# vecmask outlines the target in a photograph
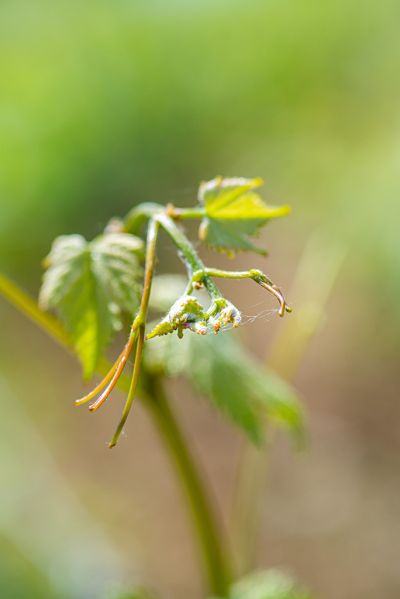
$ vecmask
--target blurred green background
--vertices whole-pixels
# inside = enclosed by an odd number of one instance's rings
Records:
[[[308,239],[316,233],[327,243],[345,248],[346,257],[327,310],[323,328],[306,353],[296,381],[307,409],[310,446],[298,455],[279,437],[272,453],[258,561],[260,566],[286,566],[322,599],[400,597],[399,383],[400,219],[400,3],[396,0],[319,2],[315,0],[157,1],[1,0],[0,11],[0,269],[36,295],[41,275],[41,263],[55,235],[78,232],[92,238],[113,215],[123,215],[138,201],[174,202],[178,205],[195,205],[198,182],[218,174],[265,177],[264,197],[272,203],[290,203],[294,210],[289,219],[271,224],[264,239],[272,256],[266,260],[240,255],[237,265],[260,266],[288,289]],[[202,597],[186,516],[162,449],[140,405],[128,424],[126,441],[113,453],[104,448],[123,399],[95,418],[73,410],[71,400],[82,390],[78,365],[0,299],[0,403],[0,595],[5,598],[44,597],[111,597],[121,589],[144,581],[178,599]],[[226,520],[242,438],[184,387],[174,384],[176,406],[204,465]],[[261,321],[242,330],[251,350],[264,357],[281,323]],[[232,295],[248,314],[258,312],[244,290],[234,284]],[[178,267],[166,240],[161,270]]]

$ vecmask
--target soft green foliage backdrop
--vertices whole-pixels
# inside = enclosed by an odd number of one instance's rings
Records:
[[[293,216],[269,232],[268,248],[273,256],[265,268],[289,283],[305,242],[315,230],[348,246],[347,256],[327,322],[327,327],[298,382],[309,408],[313,445],[301,463],[278,455],[270,507],[274,515],[265,519],[269,541],[260,547],[260,563],[287,564],[325,599],[343,598],[343,585],[337,586],[339,568],[349,598],[399,597],[400,581],[397,569],[395,524],[398,520],[398,378],[400,281],[398,263],[399,253],[400,3],[395,0],[338,0],[326,3],[317,0],[153,1],[1,0],[0,11],[0,268],[36,293],[43,259],[56,235],[79,232],[89,239],[99,232],[112,214],[125,214],[135,202],[152,201],[192,204],[200,180],[237,173],[266,178],[268,202],[293,206]],[[119,553],[115,560],[125,568],[129,584],[137,576],[130,557],[142,550],[148,571],[177,597],[200,596],[190,557],[184,574],[178,564],[188,548],[184,540],[153,566],[151,558],[169,534],[186,539],[175,497],[140,409],[125,457],[104,458],[100,440],[107,438],[108,413],[91,439],[93,421],[72,413],[71,403],[79,384],[79,370],[1,302],[0,371],[12,390],[1,393],[2,411],[10,437],[0,459],[10,464],[0,485],[11,493],[13,463],[18,464],[21,480],[51,452],[88,511],[74,516],[75,504],[67,492],[47,490],[49,505],[58,505],[60,492],[72,522],[100,521]],[[68,558],[65,541],[69,531],[53,536],[56,526],[42,534],[26,524],[26,505],[40,505],[41,485],[35,478],[16,493],[22,506],[7,494],[12,509],[0,518],[1,551],[8,555],[7,577],[0,572],[7,597],[23,597],[22,588],[54,593],[54,576],[44,566],[57,547],[61,564]],[[225,428],[217,428],[189,401],[185,419],[199,446],[211,449],[213,464],[209,468],[221,499],[232,480],[220,474],[237,447]],[[260,327],[247,328],[253,351],[263,357],[270,324],[260,321]],[[45,450],[35,440],[26,445],[32,464],[20,446],[29,437],[30,426],[38,429],[50,447]],[[149,518],[166,511],[165,502],[170,509],[171,528],[165,523],[147,531]],[[124,517],[130,515],[139,539],[137,546],[128,538]],[[26,422],[12,416],[16,401],[25,402]],[[132,453],[136,453],[131,486],[124,481]],[[33,560],[39,535],[43,541],[43,558]],[[88,533],[81,552],[89,554],[95,544]],[[59,579],[59,586],[75,593],[71,580]],[[49,458],[46,474],[54,481],[53,458]],[[15,591],[11,569],[22,573]],[[79,593],[89,584],[81,571]],[[301,522],[307,522],[307,532],[294,532]],[[152,467],[157,474],[149,486],[148,473]],[[148,533],[149,547],[141,549]]]
[[[388,227],[386,215],[396,207],[399,70],[398,20],[400,9],[396,1],[320,3],[316,1],[187,3],[181,2],[27,2],[14,0],[1,2],[1,168],[2,247],[14,250],[19,263],[24,261],[23,250],[29,248],[31,264],[37,264],[31,249],[34,241],[41,256],[56,232],[76,228],[76,215],[91,233],[110,216],[110,202],[114,211],[125,210],[134,201],[152,199],[179,200],[179,195],[195,189],[194,183],[222,171],[264,174],[275,196],[290,198],[304,220],[312,210],[315,220],[327,215],[334,228],[355,230],[370,245],[386,234],[382,252],[389,256],[395,232]],[[19,232],[21,246],[15,250],[15,234]],[[29,230],[29,246],[23,239]]]

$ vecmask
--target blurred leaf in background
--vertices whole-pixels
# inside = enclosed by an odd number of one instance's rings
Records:
[[[152,594],[148,591],[144,589],[138,589],[131,592],[123,593],[111,596],[110,599],[156,599],[156,596]]]
[[[167,335],[147,342],[145,349],[145,364],[148,371],[169,376],[184,375],[202,395],[208,399],[226,416],[247,434],[250,439],[257,444],[263,442],[265,431],[265,422],[267,417],[290,430],[296,437],[302,433],[302,411],[294,390],[277,375],[256,362],[246,351],[235,336],[223,333],[217,336],[210,334],[201,337],[194,335],[186,334],[182,340],[173,335]]]
[[[6,536],[0,535],[0,554],[1,558],[0,567],[0,590],[1,596],[10,599],[20,599],[28,596],[32,599],[55,599],[61,596],[52,586],[45,573],[32,562],[29,557],[22,551]]]
[[[297,438],[302,437],[303,427],[303,417],[301,405],[293,388],[276,374],[257,361],[242,345],[237,335],[222,332],[218,335],[209,333],[203,337],[186,333],[181,340],[176,335],[168,334],[149,341],[145,344],[144,363],[149,373],[171,377],[182,375],[190,381],[193,387],[235,424],[256,444],[261,444],[264,439],[266,418],[286,428]],[[169,309],[171,298],[179,296],[185,286],[185,278],[178,275],[160,275],[155,278],[150,300],[150,306],[153,310],[162,312]],[[148,330],[152,330],[151,323]]]
[[[74,599],[78,597],[106,598],[113,587],[126,578],[127,564],[123,555],[108,537],[94,515],[80,501],[78,495],[62,472],[18,396],[14,395],[4,379],[0,376],[0,405],[2,412],[6,416],[7,426],[3,426],[0,438],[0,454],[10,456],[7,461],[3,461],[0,470],[1,503],[0,518],[0,596],[8,599],[29,597]]]
[[[267,570],[258,572],[251,574],[233,585],[230,593],[228,599],[312,599],[310,594],[302,589],[291,577],[284,573],[277,570]]]
[[[389,0],[378,3],[340,0],[327,5],[316,2],[244,2],[188,4],[178,0],[172,3],[102,2],[4,0],[0,7],[0,66],[3,78],[0,99],[0,196],[1,208],[0,251],[8,250],[10,269],[31,267],[34,274],[53,237],[67,230],[81,230],[90,237],[100,229],[112,213],[125,213],[135,202],[150,199],[178,201],[195,195],[195,182],[219,172],[265,173],[273,198],[287,198],[296,206],[296,224],[289,225],[299,238],[302,224],[324,220],[327,227],[357,240],[358,253],[366,252],[374,260],[374,267],[390,271],[382,290],[398,290],[397,273],[393,271],[391,257],[399,245],[395,219],[386,220],[386,214],[398,214],[398,147],[400,68],[398,37],[399,3]],[[372,263],[364,257],[361,265],[370,275]]]

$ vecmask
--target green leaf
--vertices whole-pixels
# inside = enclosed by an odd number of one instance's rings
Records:
[[[245,431],[251,440],[257,444],[263,441],[265,430],[265,416],[297,433],[302,429],[302,418],[299,404],[292,388],[275,374],[257,363],[256,359],[247,353],[234,334],[224,333],[216,337],[210,335],[205,340],[197,338],[192,339],[193,353],[191,377],[196,387],[213,402],[215,406]]]
[[[286,215],[290,210],[288,206],[275,207],[267,205],[254,190],[263,184],[262,179],[228,178],[218,177],[210,181],[201,184],[199,191],[199,202],[204,207],[206,215],[200,226],[199,233],[200,239],[215,249],[229,252],[242,250],[252,251],[262,254],[267,253],[262,249],[257,247],[252,243],[250,238],[256,235],[261,227],[265,225],[270,219]]]
[[[110,233],[99,237],[89,243],[80,235],[61,236],[54,241],[50,252],[45,261],[46,270],[39,298],[40,306],[44,309],[54,309],[59,315],[72,338],[75,350],[82,363],[85,378],[92,376],[99,358],[114,332],[122,327],[122,316],[124,312],[132,316],[138,305],[140,286],[138,279],[141,274],[140,261],[143,251],[143,242],[134,236],[123,233]]]
[[[204,336],[185,334],[181,341],[173,335],[158,338],[147,342],[145,349],[145,364],[148,371],[169,376],[176,376],[182,374],[190,380],[196,390],[206,397],[229,419],[242,429],[254,443],[260,444],[264,439],[266,417],[287,428],[297,436],[302,432],[302,413],[300,405],[292,388],[273,372],[266,369],[253,358],[243,347],[235,334],[222,333],[217,336],[211,333]]]

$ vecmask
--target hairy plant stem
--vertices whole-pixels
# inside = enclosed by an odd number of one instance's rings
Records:
[[[185,264],[188,271],[189,279],[197,271],[204,271],[206,270],[205,266],[193,246],[184,233],[176,224],[173,219],[166,214],[161,212],[154,217],[169,235],[177,247],[180,253],[182,259]],[[223,297],[222,294],[211,278],[207,274],[203,278],[203,282],[205,287],[213,299],[218,299]]]
[[[205,271],[205,266],[192,244],[179,226],[175,223],[174,218],[194,218],[198,219],[204,217],[204,210],[200,208],[196,209],[180,210],[172,206],[166,208],[161,205],[149,203],[135,207],[128,215],[125,220],[124,229],[125,231],[136,234],[146,219],[157,221],[170,237],[175,244],[184,263],[187,269],[189,280],[196,271]],[[212,279],[206,275],[203,279],[203,283],[212,299],[218,299],[223,297],[220,291]]]
[[[188,502],[200,549],[206,578],[210,592],[224,596],[230,581],[229,559],[224,548],[224,544],[214,516],[212,507],[205,491],[205,486],[197,466],[191,454],[187,448],[187,443],[168,401],[164,391],[160,392],[160,381],[157,382],[158,389],[156,399],[150,396],[151,389],[146,390],[140,387],[140,395],[143,404],[148,410],[158,430],[172,461],[180,475],[179,480]],[[34,300],[6,277],[0,273],[0,292],[7,300],[44,331],[63,348],[74,354],[72,343],[68,335],[60,324],[53,316],[42,311]],[[123,391],[128,392],[130,385],[129,376],[122,374],[118,380],[117,386]],[[106,374],[110,369],[110,363],[103,357],[99,362],[98,369],[99,374]],[[147,381],[151,381],[150,377],[146,377]]]

